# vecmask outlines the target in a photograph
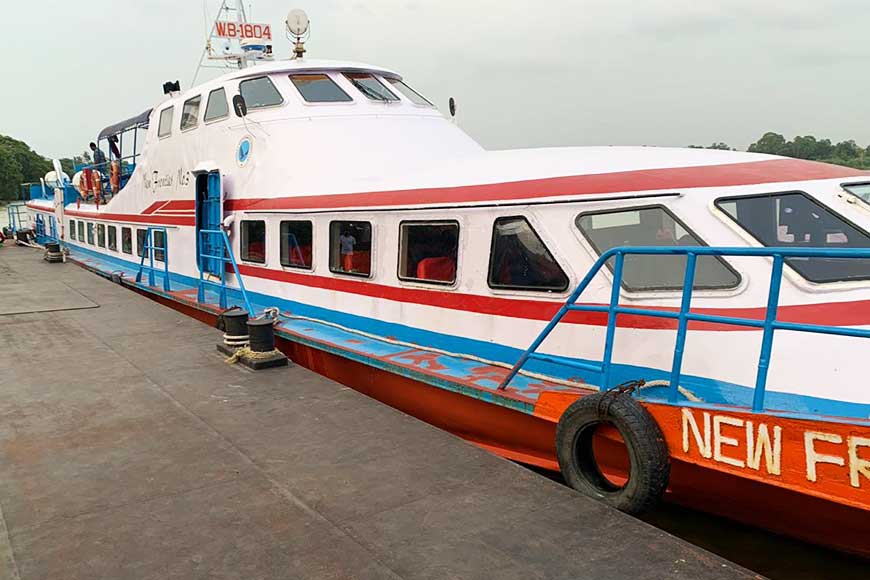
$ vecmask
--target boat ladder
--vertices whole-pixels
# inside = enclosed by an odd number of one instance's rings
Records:
[[[602,254],[559,310],[538,336],[523,353],[499,386],[499,390],[504,390],[527,362],[533,360],[556,364],[600,375],[600,391],[611,389],[611,370],[616,323],[618,315],[630,315],[677,320],[677,332],[668,390],[668,399],[672,404],[678,400],[684,350],[689,322],[700,322],[757,328],[763,330],[761,349],[757,366],[752,408],[756,412],[763,411],[767,378],[771,358],[774,332],[784,330],[863,338],[870,338],[870,330],[851,327],[799,323],[780,321],[777,316],[784,262],[791,258],[870,259],[870,248],[787,248],[781,247],[759,248],[713,247],[614,247]],[[772,270],[764,319],[751,319],[691,312],[691,302],[698,256],[772,257]],[[626,255],[670,255],[686,257],[685,273],[679,310],[626,307],[619,304]],[[586,362],[537,352],[543,342],[568,313],[577,311],[585,312],[608,313],[602,362]],[[612,258],[614,262],[609,305],[577,304],[579,298],[602,268]]]
[[[148,284],[153,287],[155,286],[155,268],[154,264],[156,252],[162,252],[163,269],[163,288],[165,292],[170,292],[169,257],[166,228],[158,226],[149,226],[146,230],[142,253],[139,268],[136,275],[135,282],[141,283],[144,271],[147,270],[148,276]],[[155,246],[153,242],[153,234],[158,231],[163,233],[162,239],[163,243],[159,246]],[[146,255],[149,261],[149,265],[145,265]]]
[[[197,233],[200,237],[198,246],[199,250],[198,257],[199,277],[197,291],[197,302],[205,304],[205,285],[212,285],[218,287],[220,309],[227,309],[227,270],[226,265],[230,264],[235,275],[245,307],[249,313],[253,314],[251,304],[230,243],[226,232],[222,230],[210,230],[202,229]],[[205,262],[208,258],[220,262],[220,282],[205,279]],[[223,249],[217,254],[207,254],[202,250],[209,247]],[[219,240],[217,244],[206,244],[209,237]]]

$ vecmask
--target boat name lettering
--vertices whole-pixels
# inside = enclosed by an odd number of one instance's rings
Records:
[[[852,433],[845,436],[835,433],[805,430],[801,433],[784,433],[784,428],[769,421],[758,421],[704,411],[699,417],[693,410],[683,407],[681,411],[682,437],[682,451],[688,455],[697,452],[702,458],[740,469],[749,469],[777,476],[783,473],[784,441],[793,442],[795,446],[803,445],[799,453],[785,453],[786,460],[803,457],[806,480],[815,484],[819,479],[819,465],[830,464],[844,469],[843,475],[848,474],[849,485],[859,489],[870,481],[870,437]]]
[[[149,174],[145,174],[144,181],[144,189],[157,189],[171,187],[175,184],[182,186],[187,186],[190,182],[190,172],[179,168],[175,177],[171,174],[167,173],[163,174],[156,170]]]

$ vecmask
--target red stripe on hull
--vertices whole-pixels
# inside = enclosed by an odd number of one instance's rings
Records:
[[[476,313],[534,320],[550,321],[562,303],[523,299],[475,295],[455,292],[435,291],[397,287],[367,282],[277,270],[240,264],[240,273],[247,276],[395,301]],[[842,326],[870,325],[870,300],[859,301],[779,306],[778,319],[785,322]],[[618,326],[622,328],[655,329],[677,329],[677,320],[629,315],[619,315]],[[763,308],[693,308],[692,313],[736,317],[763,320],[767,311]],[[563,321],[570,323],[598,326],[607,326],[607,313],[570,312]],[[693,330],[738,331],[757,331],[744,327],[691,321],[689,328]],[[663,311],[678,312],[677,308],[644,307]]]
[[[775,160],[720,165],[642,170],[562,177],[479,185],[323,195],[313,195],[292,197],[232,199],[226,201],[227,209],[236,211],[247,210],[291,210],[386,206],[416,206],[430,204],[449,204],[486,202],[661,190],[676,190],[707,187],[723,187],[861,176],[868,173],[854,169],[815,162],[793,159],[773,159]]]
[[[78,210],[65,210],[65,215],[90,219],[97,221],[108,221],[140,223],[150,225],[195,226],[195,219],[193,216],[142,215],[138,214],[105,213],[101,212],[86,212]]]

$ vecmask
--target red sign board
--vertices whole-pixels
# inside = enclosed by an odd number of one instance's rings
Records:
[[[215,24],[215,33],[217,37],[243,40],[241,39],[267,40],[271,42],[272,38],[271,27],[269,24],[242,23],[227,21],[217,21]]]

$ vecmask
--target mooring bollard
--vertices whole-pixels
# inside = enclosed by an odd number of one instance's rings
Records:
[[[44,259],[51,263],[56,263],[63,262],[63,254],[60,247],[60,244],[56,242],[50,242],[45,244],[45,250]]]
[[[247,323],[248,332],[250,337],[250,347],[253,352],[270,352],[275,350],[274,329],[272,318],[258,318],[260,319],[249,320]]]
[[[248,345],[249,341],[249,336],[247,324],[249,314],[247,310],[237,309],[226,312],[222,315],[224,319],[225,331],[223,337],[225,346],[232,348],[240,348]]]

